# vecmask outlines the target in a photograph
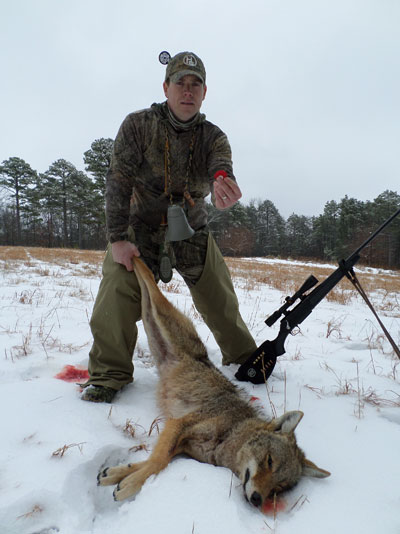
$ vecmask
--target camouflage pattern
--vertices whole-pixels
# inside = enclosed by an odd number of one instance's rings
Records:
[[[191,52],[182,52],[177,54],[169,60],[166,70],[165,81],[169,80],[176,84],[184,75],[194,75],[198,77],[204,85],[206,82],[206,73],[204,65],[201,59],[195,54]]]
[[[189,149],[194,130],[184,130],[171,123],[167,102],[161,104],[153,104],[150,108],[128,115],[122,124],[115,140],[111,164],[106,181],[106,215],[108,236],[111,242],[127,238],[127,231],[129,224],[134,228],[143,223],[154,231],[158,231],[163,215],[165,216],[170,202],[169,193],[165,194],[165,153],[166,127],[168,132],[172,182],[171,191],[174,203],[184,204],[183,193],[185,185],[189,156]],[[189,177],[189,191],[194,201],[194,207],[186,205],[188,222],[195,231],[203,227],[207,224],[207,213],[204,199],[211,193],[213,202],[213,176],[217,170],[225,170],[230,177],[235,179],[233,175],[231,150],[227,137],[217,126],[206,120],[205,115],[199,113],[194,123],[195,133],[193,157]]]
[[[165,236],[166,228],[161,227],[155,231],[145,225],[141,224],[129,229],[128,234],[129,240],[136,244],[140,251],[143,259],[148,266],[152,271],[157,283],[160,279],[159,268],[160,263],[159,260],[162,247],[168,254],[171,260],[172,265],[184,279],[189,288],[194,286],[200,278],[203,271],[207,253],[207,246],[209,231],[206,226],[196,232],[192,237],[183,241],[169,242],[165,244]]]

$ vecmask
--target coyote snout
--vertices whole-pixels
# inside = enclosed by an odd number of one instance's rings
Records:
[[[270,496],[293,487],[303,475],[326,478],[330,473],[318,467],[307,459],[297,444],[294,431],[303,416],[301,411],[289,412],[269,422],[265,421],[244,396],[208,359],[206,349],[198,336],[192,323],[165,298],[157,287],[151,272],[140,259],[134,258],[134,268],[142,291],[142,317],[150,348],[160,375],[158,390],[159,405],[166,419],[165,426],[149,458],[143,462],[104,469],[97,477],[100,485],[117,485],[113,495],[117,501],[127,498],[138,492],[149,477],[165,468],[175,455],[184,453],[199,461],[229,468],[240,478],[246,499],[257,507],[261,507]]]

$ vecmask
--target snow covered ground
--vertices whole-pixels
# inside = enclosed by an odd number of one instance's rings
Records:
[[[157,419],[160,414],[155,401],[157,374],[152,364],[144,331],[140,324],[138,345],[135,355],[135,382],[120,392],[112,405],[82,402],[77,384],[54,378],[68,365],[86,368],[91,339],[88,322],[100,279],[100,270],[81,264],[44,263],[33,259],[29,262],[0,263],[0,405],[1,409],[0,530],[1,534],[126,534],[260,534],[264,533],[329,534],[400,534],[400,366],[363,301],[356,297],[346,306],[324,300],[304,323],[299,334],[288,339],[286,349],[266,387],[246,384],[242,387],[263,406],[267,418],[286,410],[301,409],[305,415],[296,432],[299,444],[311,460],[333,473],[327,480],[302,479],[298,486],[285,496],[286,508],[277,514],[264,515],[245,501],[239,482],[227,469],[202,464],[187,458],[177,458],[163,472],[149,480],[135,499],[121,503],[113,502],[112,488],[96,486],[96,475],[103,466],[145,459],[157,439]],[[282,303],[283,294],[267,286],[245,291],[239,279],[235,279],[243,315],[258,343],[276,336],[276,328],[268,329],[262,321]],[[189,294],[179,277],[175,276],[165,293],[170,300],[193,319],[214,363],[220,368],[220,356],[215,341],[194,312]],[[398,305],[380,314],[397,343],[400,337],[400,310]],[[233,381],[236,366],[221,369]],[[383,297],[378,291],[371,296],[376,303]]]

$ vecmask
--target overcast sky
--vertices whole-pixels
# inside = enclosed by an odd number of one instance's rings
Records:
[[[400,0],[202,0],[197,2],[132,0],[0,0],[0,162],[13,156],[23,158],[36,170],[43,173],[56,159],[65,158],[84,171],[83,154],[95,139],[115,136],[122,120],[130,112],[164,100],[162,85],[165,69],[158,61],[159,51],[166,50],[173,54],[185,50],[195,51],[203,60],[207,71],[208,94],[202,108],[208,119],[217,124],[228,134],[233,150],[234,170],[242,190],[244,203],[256,198],[272,200],[284,218],[291,214],[318,215],[328,200],[341,200],[345,195],[369,201],[387,189],[400,191]]]

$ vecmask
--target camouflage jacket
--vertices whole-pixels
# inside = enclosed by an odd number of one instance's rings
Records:
[[[205,115],[199,113],[191,130],[182,130],[171,122],[166,101],[162,104],[153,104],[151,108],[129,114],[123,122],[115,140],[111,164],[106,180],[106,215],[108,236],[111,242],[126,239],[129,224],[136,226],[143,223],[152,228],[159,228],[163,214],[166,215],[171,193],[173,202],[185,206],[189,223],[196,230],[207,224],[207,213],[204,199],[211,193],[213,202],[213,176],[217,170],[224,170],[234,179],[232,167],[231,150],[227,137],[218,127],[205,119]],[[171,180],[165,193],[165,152],[166,136],[169,141],[170,171]],[[188,191],[195,202],[193,208],[184,201],[183,194],[188,174]],[[192,161],[188,172],[190,148],[195,128]]]

